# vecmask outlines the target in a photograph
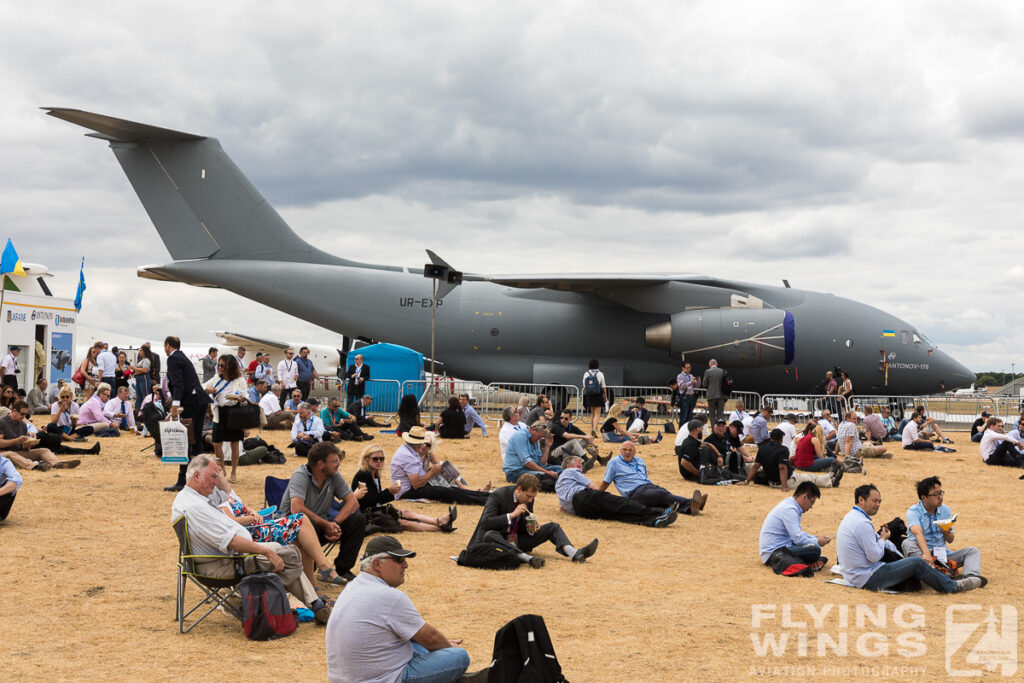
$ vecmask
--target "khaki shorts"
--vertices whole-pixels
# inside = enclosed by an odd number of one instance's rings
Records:
[[[862,458],[879,457],[883,451],[883,448],[870,445],[866,445],[859,450],[857,455]]]

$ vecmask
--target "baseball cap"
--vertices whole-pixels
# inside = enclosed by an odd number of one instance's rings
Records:
[[[394,557],[407,558],[416,557],[416,552],[410,550],[404,549],[400,542],[394,537],[385,535],[386,536],[378,536],[372,539],[367,543],[362,559],[382,553],[386,553]]]

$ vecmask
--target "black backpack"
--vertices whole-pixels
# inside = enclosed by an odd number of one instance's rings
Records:
[[[298,623],[295,615],[290,608],[288,597],[280,577],[272,573],[258,573],[244,577],[241,582],[241,591],[243,615],[243,629],[247,638],[251,640],[267,640],[281,638],[289,635],[296,630]]]
[[[723,370],[723,375],[721,381],[721,394],[725,397],[730,397],[732,393],[733,385],[733,381],[731,377],[727,372]]]
[[[489,683],[569,683],[563,675],[542,616],[529,614],[517,617],[504,626],[496,633],[492,657],[492,663],[488,677]]]
[[[522,560],[509,547],[487,541],[483,541],[469,544],[467,548],[461,552],[456,563],[461,566],[499,570],[516,569],[522,564]]]

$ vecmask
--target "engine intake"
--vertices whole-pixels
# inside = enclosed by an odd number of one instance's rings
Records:
[[[645,344],[650,347],[666,350],[673,356],[701,363],[716,358],[724,367],[749,368],[765,365],[791,364],[795,356],[795,328],[793,314],[779,309],[718,308],[683,311],[672,315],[670,321],[648,326],[645,331]]]

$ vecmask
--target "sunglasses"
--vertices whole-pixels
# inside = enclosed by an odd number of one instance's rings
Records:
[[[375,456],[368,459],[371,461],[374,462],[382,462],[386,459],[382,456]]]

